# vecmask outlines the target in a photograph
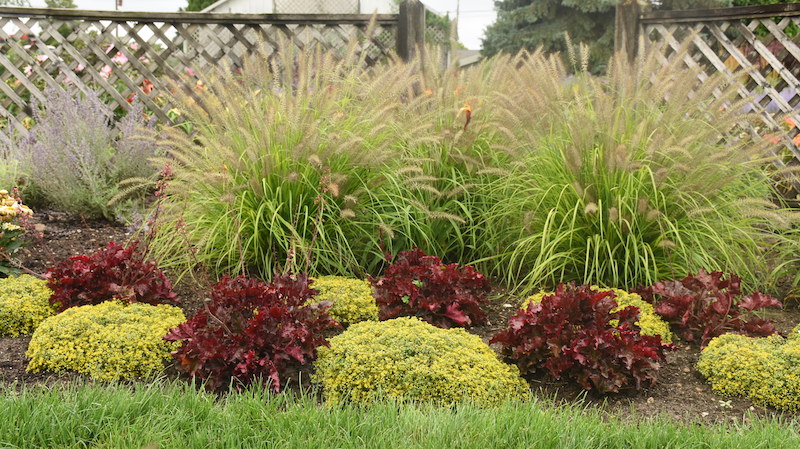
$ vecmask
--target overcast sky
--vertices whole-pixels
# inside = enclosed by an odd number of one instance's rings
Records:
[[[493,7],[493,0],[460,0],[459,39],[466,47],[472,49],[479,49],[481,45],[481,38],[486,27],[494,21],[495,15]],[[126,11],[175,11],[187,5],[187,0],[123,0],[123,5],[118,9]],[[422,0],[431,9],[442,14],[449,12],[451,18],[455,17],[458,0]],[[80,9],[114,10],[116,0],[74,0]],[[44,0],[30,0],[32,7],[44,7]]]

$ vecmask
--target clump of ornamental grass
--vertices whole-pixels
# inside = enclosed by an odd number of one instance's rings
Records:
[[[261,54],[249,58],[238,73],[224,67],[214,73],[200,92],[177,94],[174,100],[197,133],[190,138],[177,129],[166,138],[174,174],[160,205],[161,221],[153,245],[164,266],[203,264],[218,272],[239,272],[249,267],[268,278],[278,267],[310,265],[313,272],[346,273],[358,271],[357,240],[350,237],[361,234],[369,239],[373,229],[364,228],[361,220],[354,220],[367,188],[378,180],[379,164],[393,153],[393,140],[386,121],[403,86],[386,85],[383,91],[368,90],[358,81],[368,75],[355,52],[340,61],[318,49],[301,53],[286,44],[269,61]]]
[[[494,207],[486,214],[488,232],[483,241],[484,252],[492,261],[492,273],[525,290],[569,280],[630,288],[704,269],[739,272],[747,285],[763,287],[774,280],[773,262],[797,250],[797,242],[784,232],[797,222],[795,216],[771,200],[776,196],[765,167],[768,163],[765,142],[740,137],[736,126],[751,119],[735,96],[737,85],[723,74],[713,75],[699,83],[697,70],[683,67],[680,56],[663,65],[656,48],[632,63],[621,57],[612,60],[606,77],[593,77],[583,70],[569,77],[565,64],[555,56],[524,52],[503,62],[510,65],[505,82],[497,82],[495,126],[509,137],[505,147],[514,152],[516,163],[491,189]]]
[[[469,222],[459,216],[470,210],[462,200],[466,183],[460,171],[447,167],[432,175],[425,171],[452,154],[455,162],[463,147],[472,152],[472,144],[455,144],[464,119],[455,117],[463,102],[457,86],[461,78],[419,69],[432,63],[426,58],[407,63],[392,60],[369,68],[354,44],[342,57],[317,49],[300,52],[284,42],[270,59],[258,54],[246,61],[240,71],[218,70],[202,90],[175,94],[174,102],[197,132],[190,138],[176,129],[166,141],[174,174],[160,204],[160,222],[153,244],[162,266],[184,270],[200,263],[219,273],[249,270],[268,278],[278,268],[309,269],[310,273],[360,275],[365,271],[376,273],[385,265],[384,251],[396,252],[416,245],[433,253],[461,255],[469,239],[461,237]]]
[[[46,100],[33,106],[34,125],[27,136],[13,136],[2,139],[8,160],[22,167],[27,178],[25,195],[32,203],[92,218],[104,217],[115,220],[128,204],[118,202],[113,205],[108,203],[119,191],[119,182],[130,177],[144,177],[152,174],[153,170],[147,160],[155,156],[156,146],[153,142],[138,138],[136,129],[145,126],[142,106],[136,103],[115,129],[112,110],[94,93],[70,92],[56,88],[47,88],[44,93]]]

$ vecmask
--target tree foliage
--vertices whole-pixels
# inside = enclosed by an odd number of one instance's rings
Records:
[[[78,8],[74,0],[45,0],[45,3],[48,8]]]
[[[514,53],[524,48],[530,49],[541,48],[548,52],[561,52],[567,50],[566,32],[576,42],[590,42],[592,68],[596,70],[608,59],[613,48],[614,7],[618,0],[587,0],[583,1],[567,0],[499,0],[494,2],[497,13],[497,21],[487,28],[483,42],[482,54],[487,57],[501,52]]]
[[[567,51],[566,32],[574,44],[582,42],[590,45],[590,67],[593,72],[601,71],[613,51],[614,39],[615,7],[621,0],[496,0],[497,21],[487,28],[483,42],[482,54],[487,57],[502,52],[514,54],[521,49],[535,49],[540,47],[546,52]],[[783,0],[663,0],[650,2],[652,7],[660,9],[679,9],[704,8],[737,5],[775,3]]]
[[[185,11],[202,11],[202,10],[216,2],[218,0],[188,0],[188,4]]]

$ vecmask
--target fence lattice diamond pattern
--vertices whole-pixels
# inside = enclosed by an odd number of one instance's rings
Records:
[[[115,107],[129,110],[132,95],[136,95],[163,123],[172,123],[167,112],[171,106],[154,93],[168,89],[168,80],[177,81],[189,90],[202,80],[210,67],[225,64],[235,69],[241,65],[245,55],[264,48],[270,54],[282,38],[301,49],[319,44],[327,49],[345,48],[351,39],[363,40],[361,48],[370,64],[392,53],[395,48],[397,16],[379,17],[372,33],[367,37],[370,17],[366,16],[349,16],[349,20],[301,18],[269,21],[269,16],[261,16],[260,21],[249,18],[238,22],[230,18],[204,22],[196,16],[179,14],[130,17],[118,12],[105,17],[80,18],[76,15],[63,17],[50,14],[23,13],[20,9],[0,8],[0,127],[14,127],[21,131],[25,130],[25,122],[32,113],[30,103],[43,100],[44,88],[71,85],[84,92],[97,91]]]

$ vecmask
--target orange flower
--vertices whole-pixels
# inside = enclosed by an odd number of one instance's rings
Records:
[[[142,85],[142,90],[145,94],[149,94],[154,89],[154,85],[150,80],[146,79],[144,79]]]
[[[762,137],[767,140],[771,143],[775,145],[779,144],[781,139],[777,136],[773,134],[766,134]]]
[[[465,101],[464,105],[458,112],[456,118],[460,116],[462,112],[465,114],[465,119],[464,130],[465,132],[471,120],[471,118],[472,110],[468,101]]]
[[[793,139],[793,143],[796,145],[800,147],[800,133],[798,133]]]

